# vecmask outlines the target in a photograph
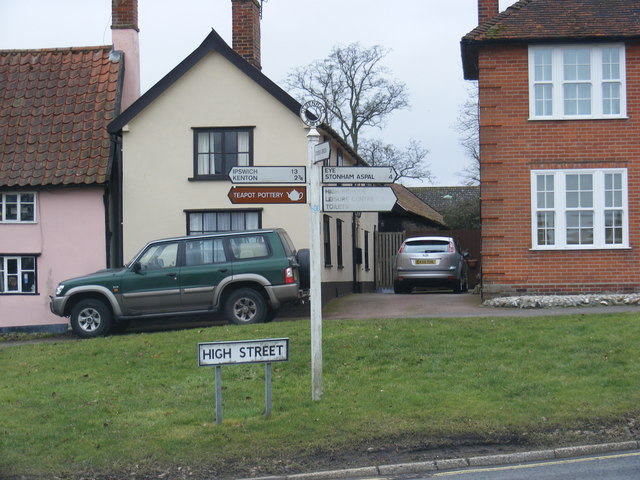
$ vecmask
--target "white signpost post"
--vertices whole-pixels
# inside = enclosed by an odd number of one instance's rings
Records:
[[[243,341],[211,342],[198,344],[198,366],[215,366],[216,424],[222,424],[222,393],[221,366],[249,363],[265,363],[265,416],[269,417],[271,413],[271,363],[288,361],[289,353],[289,338],[280,338],[276,339],[267,339]]]

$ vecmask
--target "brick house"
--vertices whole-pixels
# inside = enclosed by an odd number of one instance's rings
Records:
[[[640,84],[640,3],[636,0],[521,0],[499,14],[498,0],[479,0],[479,26],[461,39],[464,79],[479,81],[482,229],[483,293],[486,297],[510,294],[562,294],[639,291],[640,277],[637,273],[640,255]]]

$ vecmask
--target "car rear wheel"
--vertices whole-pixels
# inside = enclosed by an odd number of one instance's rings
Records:
[[[240,325],[259,323],[263,323],[267,317],[267,305],[265,300],[261,294],[255,290],[250,288],[243,288],[232,292],[226,300],[224,309],[226,317],[229,321],[235,324]]]
[[[108,334],[112,325],[112,315],[110,309],[101,300],[95,299],[86,299],[77,303],[71,310],[70,321],[72,329],[76,335],[82,338],[92,338]]]
[[[466,276],[462,276],[458,279],[457,279],[453,286],[453,292],[456,293],[460,293],[467,292],[468,290],[468,285],[467,278]]]

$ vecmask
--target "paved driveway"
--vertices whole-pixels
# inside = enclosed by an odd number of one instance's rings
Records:
[[[348,295],[330,301],[323,310],[323,319],[364,318],[405,318],[428,317],[477,317],[500,316],[515,316],[524,317],[569,314],[598,314],[631,311],[640,313],[640,306],[617,306],[525,309],[521,308],[498,308],[482,306],[480,296],[469,293],[463,294],[455,294],[448,292],[419,292],[406,295],[396,295],[392,293],[373,293]]]

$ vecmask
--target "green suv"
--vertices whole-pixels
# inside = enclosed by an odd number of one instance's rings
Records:
[[[228,320],[236,324],[247,324],[271,321],[282,304],[299,302],[308,286],[308,250],[296,251],[287,233],[281,229],[262,229],[253,231],[233,232],[166,239],[150,242],[124,268],[103,270],[89,275],[64,281],[58,285],[55,296],[51,297],[50,308],[54,314],[70,318],[71,327],[78,336],[88,338],[107,334],[113,329],[125,329],[130,320],[163,316],[191,315],[222,311]]]

